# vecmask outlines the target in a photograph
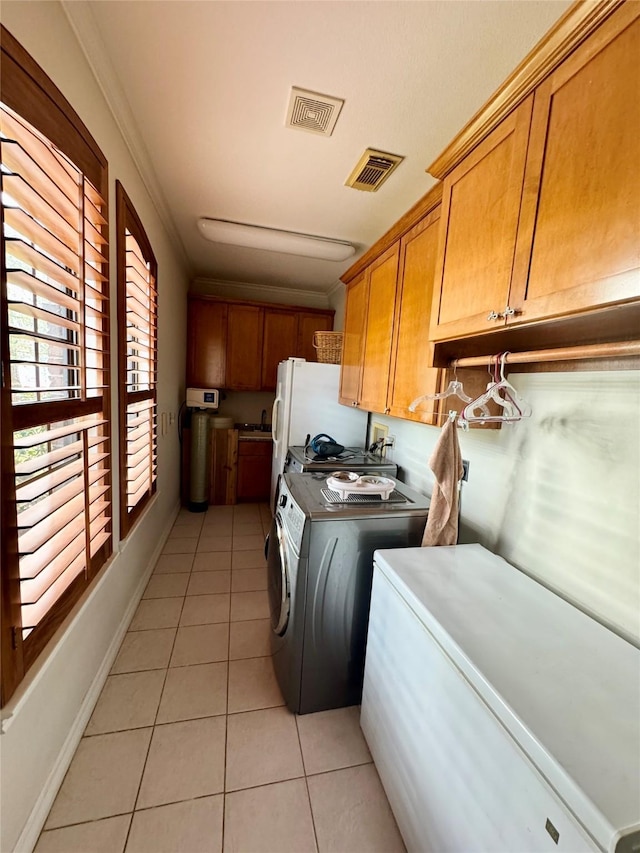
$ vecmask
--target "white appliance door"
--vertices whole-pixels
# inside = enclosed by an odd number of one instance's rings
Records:
[[[276,393],[272,415],[273,454],[271,492],[271,510],[275,512],[275,498],[278,480],[284,469],[287,451],[290,446],[304,445],[308,434],[311,438],[320,433],[327,434],[346,447],[352,446],[363,447],[366,441],[368,412],[342,405],[338,401],[340,377],[340,365],[317,363],[293,358],[279,363]]]
[[[293,363],[293,369],[288,437],[288,446],[304,444],[307,435],[314,436],[321,433],[327,434],[346,447],[350,446],[365,447],[368,413],[339,403],[340,365],[300,361]]]
[[[293,368],[294,360],[290,359],[280,363],[278,367],[276,393],[272,411],[272,431],[273,449],[270,502],[271,510],[275,513],[275,502],[278,480],[283,471],[289,444],[288,437],[288,425],[290,417],[291,396],[291,386],[293,375]]]

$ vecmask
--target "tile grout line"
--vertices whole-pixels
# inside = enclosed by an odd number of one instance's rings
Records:
[[[120,732],[111,732],[97,733],[94,735],[86,735],[86,730],[90,722],[93,715],[94,707],[92,714],[86,724],[79,742],[75,750],[71,761],[65,773],[57,793],[56,800],[65,783],[76,755],[84,738],[95,737],[102,735],[115,734]],[[128,839],[133,819],[133,815],[139,791],[139,788],[134,803],[134,807],[131,812],[124,812],[119,815],[109,815],[102,818],[98,818],[98,820],[104,820],[111,817],[131,815],[131,819],[129,822],[129,826],[127,830],[127,835],[123,849],[125,849]],[[54,829],[60,829],[72,825],[78,825],[76,824],[66,824],[60,827],[53,827],[49,830],[46,829],[46,825],[55,804],[55,800],[52,804],[39,836],[41,836],[44,831],[51,831]],[[101,697],[109,677],[113,675],[128,674],[134,674],[132,673],[113,673],[111,669],[107,674],[107,678],[96,702],[96,707]],[[142,773],[140,779],[140,785],[143,777],[149,749],[153,735],[154,726],[152,724],[152,733],[149,742],[149,746],[147,749],[147,757],[146,755]],[[120,653],[126,637],[129,631],[128,628],[123,637],[115,657],[114,663]],[[144,726],[137,729],[126,729],[120,731],[137,731],[142,728],[149,728],[149,726]],[[157,669],[151,670],[139,670],[135,672],[153,671],[157,671],[163,668],[159,667]],[[150,580],[154,573],[158,560],[156,563],[149,579]],[[84,821],[81,823],[86,823],[95,822],[96,819],[89,821]],[[161,702],[162,691],[161,690],[160,699]],[[158,559],[163,555],[159,555]],[[163,691],[164,689],[164,681],[163,683]],[[176,637],[177,635],[177,628],[176,630]],[[175,635],[174,637],[174,643],[175,641]]]
[[[230,570],[230,593],[229,616],[228,651],[227,660],[227,687],[226,706],[227,712],[225,718],[225,747],[224,766],[223,789],[222,830],[221,849],[224,850],[225,846],[225,841],[227,805],[227,801],[228,793],[226,772],[227,772],[229,720],[230,713],[229,708],[230,673],[231,661],[231,609],[233,590],[233,583],[234,573],[237,569],[234,566],[234,561],[233,534],[236,518],[235,507],[231,516],[231,547]],[[244,621],[254,621],[252,620],[241,620]]]
[[[227,778],[226,778],[228,754],[229,711],[230,668],[231,661],[230,656],[231,651],[230,647],[231,639],[231,591],[233,587],[233,531],[235,511],[233,509],[231,517],[231,531],[232,535],[229,580],[229,616],[227,666],[226,714],[225,715],[225,740],[224,753],[223,784],[222,825],[221,850],[224,850],[225,841],[227,792]]]
[[[182,599],[177,624],[174,628],[174,636],[169,653],[167,666],[132,670],[127,672],[113,673],[116,677],[122,675],[133,675],[145,672],[154,672],[163,671],[164,675],[153,722],[151,725],[140,726],[106,732],[98,732],[93,735],[87,735],[83,732],[83,738],[121,733],[129,731],[138,731],[144,728],[150,728],[151,732],[132,810],[67,824],[60,827],[54,827],[50,830],[42,830],[47,832],[68,827],[94,823],[117,817],[129,817],[126,836],[124,840],[124,849],[129,842],[131,835],[133,820],[136,812],[154,809],[160,806],[170,805],[173,803],[164,803],[138,808],[139,798],[156,729],[163,724],[158,722],[159,713],[167,683],[172,658],[177,641],[177,637],[180,627],[198,627],[196,626],[181,626],[180,622],[189,596],[188,591],[192,579],[194,575],[194,569],[200,538],[206,533],[202,524],[197,538],[196,551],[185,554],[172,554],[168,556],[179,556],[191,559],[191,566],[188,572],[172,572],[159,574],[180,574],[188,577],[184,594],[180,596],[166,596],[156,599],[145,599],[146,601],[161,600],[168,598]],[[224,805],[227,792],[226,787],[227,744],[229,707],[230,663],[231,617],[230,613],[231,607],[231,589],[229,594],[229,608],[228,619],[222,622],[226,621],[228,626],[227,636],[228,642],[228,648],[226,660],[227,670],[227,683],[226,712],[222,714],[208,714],[203,717],[189,718],[183,721],[167,721],[167,725],[177,722],[187,722],[191,720],[225,716],[225,744],[224,779],[222,792],[223,796],[223,841],[224,839],[224,820],[225,812]],[[211,793],[177,800],[171,802],[180,803],[210,797]],[[255,655],[247,658],[240,658],[237,660],[260,660],[271,655]],[[154,628],[143,629],[136,631],[127,631],[127,633],[142,633],[146,631],[159,630]],[[231,556],[230,578],[233,578],[233,557]],[[198,666],[204,664],[198,663],[184,665],[175,669],[183,668],[187,666]],[[235,620],[239,623],[250,621],[257,621],[254,619]],[[262,592],[265,590],[243,590],[243,592]],[[159,559],[154,567],[152,575],[158,577],[155,573]],[[197,623],[204,625],[219,623]],[[233,713],[244,713],[244,711],[238,711]],[[221,552],[211,552],[212,555]],[[255,710],[266,710],[261,708]],[[237,572],[243,569],[236,569]],[[233,547],[231,553],[233,556]]]
[[[180,626],[180,622],[186,599],[186,593],[189,585],[195,558],[195,552],[191,557],[191,567],[188,574],[188,578],[184,593],[173,640],[166,667],[162,688],[155,714],[148,746],[133,806],[131,819],[127,833],[124,849],[126,849],[129,839],[144,777],[152,744],[154,738],[158,716],[168,677],[171,661],[175,647]],[[200,532],[197,537],[199,542]],[[154,568],[154,572],[157,565]]]
[[[155,714],[148,746],[133,805],[131,817],[125,840],[123,851],[126,850],[130,835],[144,777],[156,729],[157,720],[162,700],[168,677],[171,660],[177,639],[180,620],[186,597],[186,590],[189,584],[189,580],[185,589],[185,594],[182,598],[182,603],[178,617],[178,623],[176,627],[174,637],[168,659],[162,686]],[[190,580],[191,575],[191,569],[188,576]],[[193,567],[193,556],[191,564]]]
[[[298,722],[298,715],[294,713],[295,723],[299,746],[302,760],[304,775],[305,787],[306,789],[313,829],[316,848],[316,852],[320,850],[313,807],[310,794],[306,764],[300,734]]]

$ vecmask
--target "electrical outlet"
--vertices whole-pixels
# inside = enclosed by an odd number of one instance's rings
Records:
[[[383,440],[386,441],[388,433],[388,427],[382,424],[375,422],[371,423],[371,438],[370,443],[373,444]]]
[[[393,459],[393,451],[395,447],[395,437],[387,434],[382,450],[382,457],[390,461],[394,460]]]

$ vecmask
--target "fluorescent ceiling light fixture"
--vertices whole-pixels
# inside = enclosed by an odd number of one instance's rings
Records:
[[[202,236],[211,241],[244,247],[334,261],[343,261],[355,254],[355,247],[348,242],[257,226],[215,219],[200,218],[197,223]]]

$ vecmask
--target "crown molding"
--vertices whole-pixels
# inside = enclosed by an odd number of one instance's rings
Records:
[[[328,294],[323,292],[318,292],[246,282],[236,282],[213,279],[205,277],[195,277],[188,292],[200,295],[212,295],[268,303],[277,303],[323,309],[331,309]]]
[[[106,49],[89,3],[60,0],[64,12],[129,151],[138,172],[169,238],[181,259],[186,270],[192,272],[192,266],[176,227],[150,158],[147,148],[137,127],[136,119]]]
[[[329,301],[330,302],[333,297],[343,292],[345,287],[344,283],[338,279],[328,290],[326,294]]]
[[[536,45],[502,85],[470,120],[426,171],[435,178],[442,179],[521,102],[582,42],[591,35],[625,0],[577,0]]]

